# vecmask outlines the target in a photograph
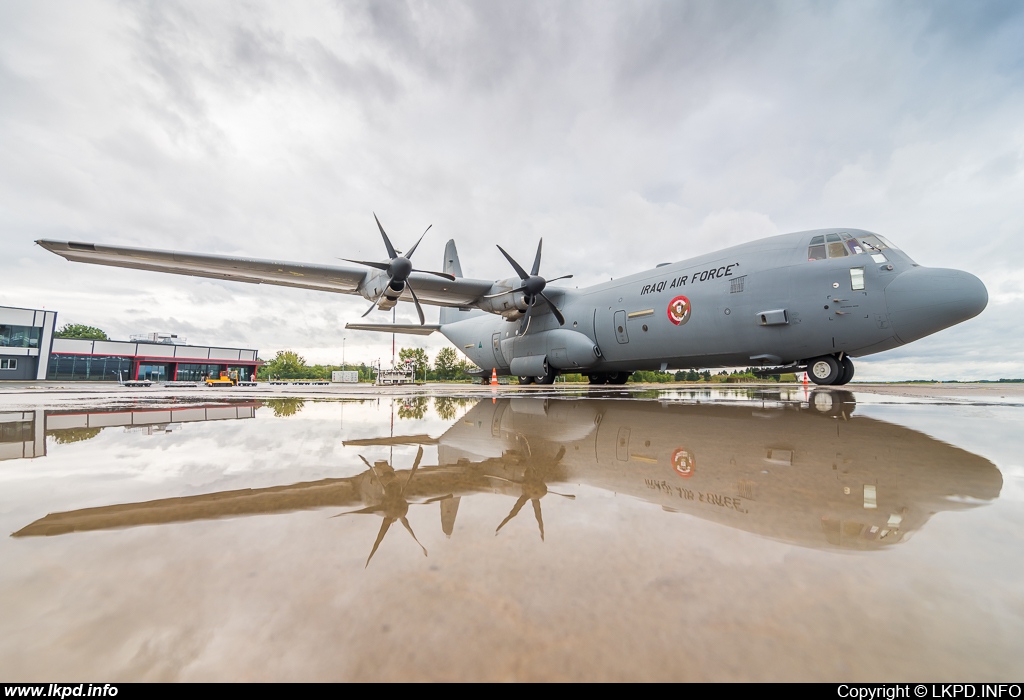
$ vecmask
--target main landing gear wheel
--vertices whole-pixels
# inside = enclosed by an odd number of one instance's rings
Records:
[[[525,376],[519,376],[518,379],[520,385],[527,385],[531,384],[535,381],[535,377]]]
[[[539,385],[549,385],[554,383],[558,373],[554,368],[549,367],[545,375],[533,377],[534,382]]]
[[[609,374],[607,383],[613,385],[622,385],[626,384],[631,374],[630,372],[617,372]]]
[[[840,377],[833,383],[836,385],[844,385],[850,382],[854,375],[854,365],[852,361],[849,357],[844,355],[840,361],[841,373]]]
[[[845,390],[821,390],[817,389],[811,392],[809,403],[815,414],[827,417],[848,419],[856,407],[856,400],[852,392]]]
[[[815,384],[822,385],[831,385],[836,384],[841,377],[842,372],[840,364],[833,356],[823,356],[814,359],[808,362],[808,375]]]
[[[608,375],[602,373],[598,374],[592,374],[588,376],[589,384],[592,385],[603,385],[608,383]]]

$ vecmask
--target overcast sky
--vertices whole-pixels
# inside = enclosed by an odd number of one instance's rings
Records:
[[[0,305],[54,309],[62,323],[95,324],[116,338],[151,331],[179,333],[192,342],[258,348],[265,360],[281,349],[295,349],[312,362],[340,362],[358,362],[390,357],[390,336],[343,331],[369,306],[362,298],[68,263],[33,244],[42,237],[332,264],[339,257],[378,259],[386,255],[372,218],[375,211],[400,250],[433,225],[413,261],[437,269],[447,239],[456,239],[466,276],[503,279],[512,273],[495,242],[526,264],[544,236],[543,275],[574,274],[580,286],[776,233],[839,225],[881,232],[922,265],[966,269],[986,282],[991,303],[977,319],[896,350],[858,361],[857,379],[1024,377],[1024,281],[1024,2],[1003,2],[703,2],[585,1],[206,3],[0,0]],[[399,336],[399,345],[424,345],[432,357],[447,341]],[[403,303],[398,320],[415,321],[415,308]]]

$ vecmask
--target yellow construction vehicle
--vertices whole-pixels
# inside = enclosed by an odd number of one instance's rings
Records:
[[[238,382],[238,372],[234,370],[229,371],[222,371],[219,373],[219,377],[208,377],[205,381],[206,386],[211,387],[230,387],[237,386]]]

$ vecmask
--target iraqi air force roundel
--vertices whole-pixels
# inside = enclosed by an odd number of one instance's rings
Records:
[[[685,478],[691,478],[695,469],[695,460],[693,454],[683,448],[677,448],[672,455],[672,464],[673,468],[680,477]]]
[[[689,299],[685,296],[680,295],[670,301],[667,308],[668,319],[675,325],[683,325],[689,320],[691,313],[691,305]]]

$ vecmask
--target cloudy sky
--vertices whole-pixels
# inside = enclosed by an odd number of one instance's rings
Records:
[[[1024,2],[576,1],[211,3],[0,0],[0,305],[56,309],[59,322],[97,325],[116,338],[150,331],[175,332],[192,342],[256,347],[264,358],[290,348],[317,362],[368,361],[390,356],[390,336],[343,331],[369,304],[358,297],[220,282],[68,263],[34,245],[35,238],[53,238],[324,263],[343,257],[379,259],[385,252],[372,218],[376,211],[398,248],[408,247],[430,223],[434,226],[414,256],[418,266],[438,267],[446,239],[456,239],[466,275],[494,279],[512,274],[494,243],[526,262],[544,236],[543,274],[572,274],[580,286],[771,234],[836,225],[882,232],[922,265],[965,269],[983,278],[991,304],[980,317],[906,347],[859,361],[857,379],[1023,377],[1024,336],[1019,319],[1024,292]],[[446,340],[399,337],[434,354]],[[402,304],[399,321],[415,321],[414,307]]]

